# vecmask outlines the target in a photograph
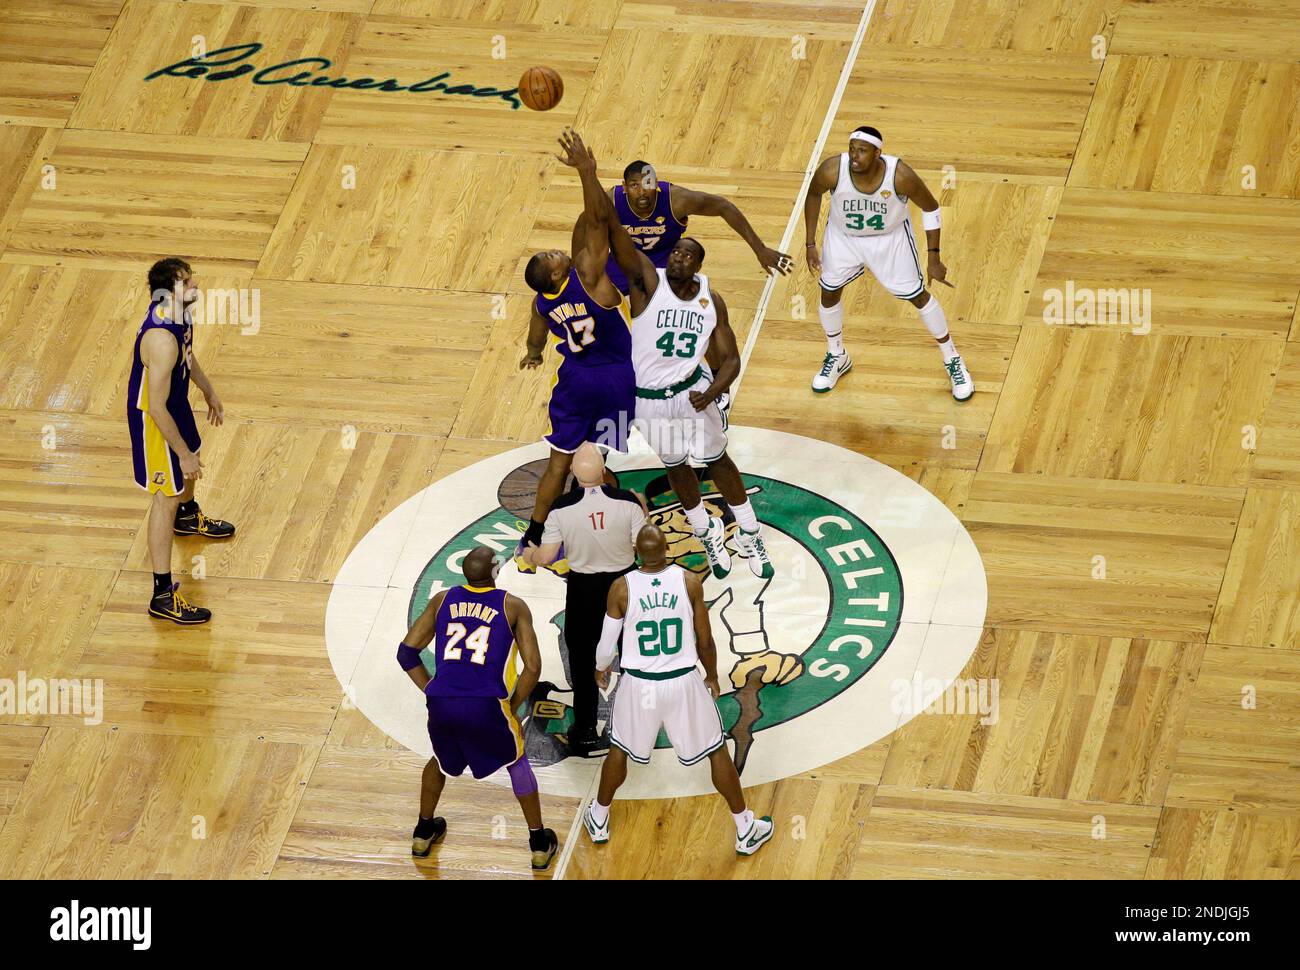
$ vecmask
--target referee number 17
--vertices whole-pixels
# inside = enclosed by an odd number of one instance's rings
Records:
[[[605,528],[604,519],[604,511],[595,512],[589,513],[589,517],[592,522],[593,529],[598,529],[602,530]]]

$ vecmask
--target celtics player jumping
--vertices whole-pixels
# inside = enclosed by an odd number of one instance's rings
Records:
[[[851,133],[847,152],[830,157],[818,166],[805,201],[808,267],[820,276],[821,295],[819,317],[828,340],[828,351],[812,383],[813,392],[826,393],[853,367],[843,341],[842,288],[868,269],[891,294],[915,305],[925,326],[938,343],[955,399],[965,402],[975,392],[972,380],[952,341],[942,307],[925,287],[930,279],[947,285],[946,268],[940,258],[941,217],[938,202],[916,173],[897,157],[880,153],[884,142],[877,128],[863,126]],[[922,222],[927,238],[928,264],[924,280],[908,213],[908,199],[914,199],[922,209]],[[831,203],[820,256],[813,242],[823,194],[831,192]]]

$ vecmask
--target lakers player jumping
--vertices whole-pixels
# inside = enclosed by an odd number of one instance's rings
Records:
[[[632,358],[636,381],[636,426],[664,463],[670,482],[695,533],[703,545],[715,577],[724,578],[732,567],[722,520],[708,515],[690,459],[705,465],[738,523],[734,538],[756,576],[769,579],[774,572],[755,513],[736,465],[727,454],[726,417],[717,402],[740,371],[740,358],[724,300],[700,271],[705,254],[702,244],[690,237],[681,237],[670,252],[664,268],[657,268],[642,250],[635,245],[611,205],[604,216],[613,252],[628,281],[632,315]],[[589,207],[607,200],[597,179],[595,158],[576,133],[567,131],[560,141],[566,152],[564,160],[578,170]],[[711,347],[720,363],[716,374],[705,370],[704,358]]]
[[[611,749],[601,770],[597,797],[583,809],[583,824],[594,843],[606,843],[610,836],[610,808],[615,793],[626,778],[628,757],[641,764],[648,764],[662,726],[681,763],[688,766],[708,758],[713,784],[728,803],[736,828],[735,850],[750,856],[771,838],[775,828],[769,815],[758,818],[747,808],[737,770],[727,750],[716,700],[719,695],[716,656],[701,579],[667,559],[665,538],[656,525],[648,524],[638,532],[636,544],[642,567],[618,578],[610,589],[597,658],[597,684],[607,689],[613,662],[619,657],[622,674],[613,700],[610,728]]]
[[[897,157],[880,153],[884,142],[879,130],[864,125],[851,133],[847,152],[830,157],[818,167],[805,200],[808,269],[820,275],[821,296],[819,317],[828,341],[828,351],[812,383],[813,392],[826,393],[853,367],[843,340],[842,288],[869,269],[886,290],[916,307],[925,326],[938,343],[955,400],[966,401],[974,394],[974,384],[952,341],[942,307],[925,286],[932,279],[949,286],[940,253],[941,216],[938,202],[916,173]],[[920,204],[927,241],[927,267],[923,275],[908,212],[910,198]],[[822,195],[831,192],[831,204],[820,255],[814,242]]]

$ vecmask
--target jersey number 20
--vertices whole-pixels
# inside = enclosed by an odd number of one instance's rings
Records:
[[[641,656],[671,655],[680,651],[682,640],[682,619],[673,616],[659,621],[647,620],[636,623],[636,631],[639,636],[638,646]]]

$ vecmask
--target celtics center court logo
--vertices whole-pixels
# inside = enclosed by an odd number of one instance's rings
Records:
[[[701,577],[717,651],[719,709],[731,754],[746,785],[760,784],[820,767],[885,737],[925,706],[899,710],[898,696],[917,682],[937,691],[958,675],[980,639],[987,591],[978,552],[961,524],[937,499],[905,476],[858,454],[815,440],[773,431],[732,427],[730,453],[740,468],[777,572],[771,580],[755,577],[733,539],[735,524],[707,476],[700,483],[710,511],[727,519],[732,572],[716,580],[657,459],[645,448],[610,460],[622,486],[641,494],[668,541],[669,560]],[[359,543],[337,576],[327,615],[327,647],[347,700],[395,740],[427,756],[430,751],[422,696],[394,661],[396,645],[433,594],[463,582],[462,559],[475,545],[488,545],[508,558],[526,525],[548,449],[539,443],[487,459],[439,481],[392,512]],[[569,795],[585,794],[601,762],[569,756],[563,739],[572,721],[572,678],[567,662],[563,579],[545,569],[526,575],[509,564],[497,583],[529,603],[543,659],[540,683],[519,710],[529,756],[544,791]],[[649,766],[632,766],[625,789],[627,797],[668,797],[712,792],[707,763],[682,767],[662,734]],[[607,722],[612,695],[599,701],[598,721]],[[424,662],[432,671],[436,662],[427,649]]]

